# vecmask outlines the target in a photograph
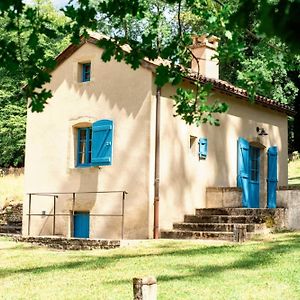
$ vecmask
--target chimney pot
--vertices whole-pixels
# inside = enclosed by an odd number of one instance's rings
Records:
[[[191,50],[196,58],[192,57],[192,64],[191,66],[192,72],[197,73],[199,72],[202,76],[213,79],[219,79],[219,62],[216,56],[217,54],[217,49],[219,41],[219,38],[215,36],[209,36],[205,34],[201,36],[195,36],[197,35],[192,36],[193,43],[191,47]]]

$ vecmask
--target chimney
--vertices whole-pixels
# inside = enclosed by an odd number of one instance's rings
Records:
[[[217,55],[217,50],[219,38],[215,36],[208,37],[206,34],[201,36],[193,36],[193,44],[190,48],[193,54],[197,59],[197,61],[193,56],[191,67],[192,73],[198,73],[198,60],[200,69],[199,72],[202,76],[212,79],[219,79],[219,67],[218,63],[219,63],[218,59],[213,57]]]

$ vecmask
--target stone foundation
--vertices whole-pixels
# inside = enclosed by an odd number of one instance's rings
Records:
[[[113,240],[83,239],[75,238],[53,237],[34,237],[14,236],[13,239],[17,242],[25,242],[34,244],[42,246],[46,246],[51,248],[65,250],[82,250],[103,249],[111,249],[120,247],[120,240]]]
[[[285,187],[280,187],[277,191],[277,207],[281,207],[286,208],[286,227],[289,229],[294,229],[299,230],[300,228],[300,186],[289,186]]]
[[[207,187],[206,190],[206,207],[209,208],[222,208],[220,207],[229,208],[235,208],[242,207],[242,191],[240,188],[234,187]]]
[[[9,205],[2,210],[0,210],[0,233],[5,233],[20,234],[22,229],[22,217],[23,205],[21,204],[17,204],[15,205]]]

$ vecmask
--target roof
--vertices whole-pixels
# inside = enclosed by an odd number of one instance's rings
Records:
[[[211,83],[214,89],[218,90],[227,94],[235,96],[249,101],[249,97],[247,91],[244,89],[237,87],[226,81],[218,79],[211,79],[204,76],[200,76],[200,82],[205,83]],[[90,37],[87,39],[82,39],[78,45],[72,44],[68,47],[56,57],[57,66],[61,64],[84,44],[87,43],[91,43],[96,45],[101,38],[105,38],[105,36],[101,34],[97,33],[90,33]],[[260,95],[256,95],[254,102],[259,105],[281,112],[285,113],[292,116],[296,114],[295,110],[290,106],[269,98]],[[143,66],[150,67],[153,72],[158,65],[162,64],[166,64],[165,60],[159,59],[152,61],[145,59]],[[196,81],[197,77],[196,73],[190,72],[190,75],[185,78],[192,81]],[[124,46],[123,49],[125,51],[130,51],[129,46]]]

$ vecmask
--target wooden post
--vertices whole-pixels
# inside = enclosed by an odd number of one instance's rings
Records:
[[[247,233],[246,226],[242,224],[236,224],[235,223],[233,232],[234,236],[233,238],[235,242],[245,242]]]
[[[155,277],[151,276],[150,277],[140,278],[133,278],[133,299],[136,300],[157,300],[157,282]]]

